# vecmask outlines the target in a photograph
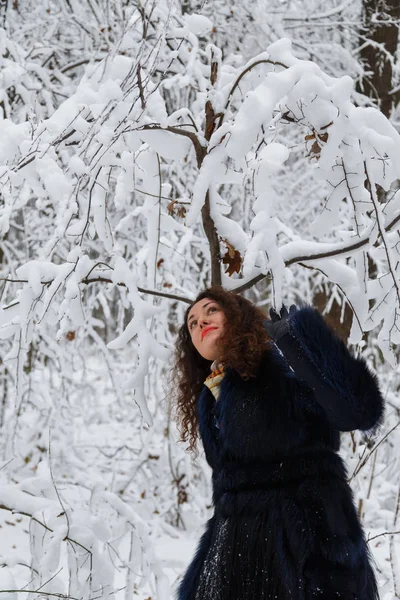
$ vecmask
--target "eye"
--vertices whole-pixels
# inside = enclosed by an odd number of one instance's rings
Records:
[[[218,310],[218,307],[216,306],[209,306],[207,310],[207,314],[211,313],[210,312],[210,311],[214,311],[213,312]],[[193,325],[197,323],[197,320],[195,319],[193,319],[190,324],[189,326],[189,330],[191,330],[192,329]]]

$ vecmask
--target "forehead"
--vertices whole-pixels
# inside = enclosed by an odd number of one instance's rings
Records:
[[[188,320],[193,316],[194,316],[200,311],[202,307],[210,302],[215,302],[210,298],[203,298],[192,306],[189,312],[188,316]]]

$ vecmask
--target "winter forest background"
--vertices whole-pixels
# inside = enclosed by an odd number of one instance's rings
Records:
[[[206,284],[221,283],[266,308],[302,301],[314,304],[355,352],[362,354],[378,375],[387,403],[386,423],[374,438],[357,432],[342,435],[342,447],[355,499],[376,564],[382,600],[400,599],[400,376],[398,367],[400,336],[400,76],[398,45],[400,10],[397,0],[181,0],[1,0],[0,8],[0,600],[42,598],[167,600],[172,597],[211,509],[210,473],[201,452],[194,462],[178,439],[169,404],[171,352],[187,304]]]

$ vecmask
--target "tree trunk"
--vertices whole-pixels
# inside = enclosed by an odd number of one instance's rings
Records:
[[[388,119],[400,100],[400,91],[393,94],[393,70],[392,66],[395,61],[398,44],[400,17],[400,0],[362,0],[362,25],[359,30],[360,40],[360,46],[359,57],[364,69],[364,74],[357,83],[356,87],[357,91],[366,95],[375,101],[378,108]],[[334,328],[339,336],[346,341],[350,332],[352,320],[352,309],[346,304],[342,323],[340,320],[341,308],[335,302],[326,321]],[[328,301],[328,295],[322,291],[313,296],[314,305],[322,312]],[[376,272],[376,266],[368,254],[370,276]],[[387,198],[383,189],[378,191],[378,195],[383,202]]]
[[[389,118],[393,110],[400,100],[400,93],[391,93],[393,86],[392,78],[393,72],[392,64],[395,60],[395,56],[398,44],[400,17],[400,0],[363,0],[362,18],[363,23],[359,32],[361,40],[360,60],[364,68],[364,74],[358,83],[357,90],[375,100],[377,105],[384,115]]]

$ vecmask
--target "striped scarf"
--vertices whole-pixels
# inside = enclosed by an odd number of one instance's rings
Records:
[[[225,374],[224,369],[224,364],[219,362],[218,364],[216,360],[212,363],[211,367],[211,372],[204,382],[204,383],[210,390],[214,396],[217,401],[219,397],[220,388],[220,384]]]

